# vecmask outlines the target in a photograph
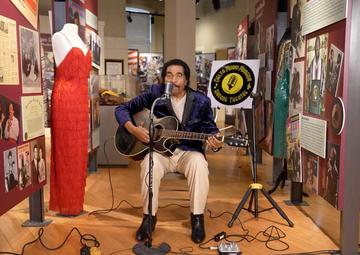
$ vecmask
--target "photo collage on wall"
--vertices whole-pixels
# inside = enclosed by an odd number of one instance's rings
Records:
[[[0,185],[0,209],[0,215],[31,194],[35,189],[40,187],[46,183],[46,177],[44,124],[44,116],[48,119],[47,112],[44,107],[50,98],[54,77],[54,64],[51,46],[51,34],[43,35],[40,42],[38,20],[39,22],[38,12],[39,0],[7,0],[1,2],[0,15],[0,134],[0,175],[4,178]],[[46,92],[45,97],[41,92]]]

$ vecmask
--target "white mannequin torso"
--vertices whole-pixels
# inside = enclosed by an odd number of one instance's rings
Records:
[[[56,66],[59,66],[64,59],[68,53],[72,48],[79,48],[83,53],[85,55],[87,54],[88,50],[87,46],[84,43],[78,34],[78,27],[76,24],[68,23],[66,24],[65,24],[61,31],[55,33],[52,37],[52,44],[53,50]]]

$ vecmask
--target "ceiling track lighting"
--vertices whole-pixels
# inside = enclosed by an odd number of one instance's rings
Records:
[[[128,12],[127,17],[127,21],[130,23],[133,21],[131,15],[132,14]]]

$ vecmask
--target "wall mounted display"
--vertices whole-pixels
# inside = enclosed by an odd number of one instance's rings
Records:
[[[327,147],[327,155],[325,171],[320,171],[319,182],[319,195],[323,197],[332,205],[338,209],[339,189],[339,180],[340,172],[339,174],[340,160],[340,147],[339,145],[328,142]]]
[[[19,30],[20,38],[21,57],[22,85],[22,89],[23,93],[41,93],[41,83],[40,62],[39,39],[38,32],[24,27],[20,26]]]
[[[301,147],[308,150],[321,157],[326,159],[326,147],[327,131],[326,133],[327,127],[327,121],[307,116],[300,115],[300,119],[301,139],[300,138]]]
[[[305,49],[305,41],[303,35],[302,37],[303,15],[304,6],[306,2],[306,0],[291,0],[290,3],[290,19],[292,20],[291,25],[291,43],[295,50],[295,55],[293,56],[297,58],[304,57]]]
[[[308,112],[317,115],[323,116],[325,111],[324,95],[325,89],[325,77],[327,70],[326,63],[327,65],[328,43],[328,34],[323,34],[307,40],[306,63],[306,83],[304,97],[304,112]]]
[[[293,65],[290,78],[289,102],[289,116],[293,116],[303,112],[303,100],[304,78],[304,61],[299,61],[301,62],[295,62]]]
[[[46,179],[46,165],[45,160],[46,156],[45,153],[45,140],[44,136],[34,140],[32,140],[30,144],[30,157],[31,161],[30,164],[32,176],[32,182],[34,185],[39,184],[45,181]]]
[[[124,73],[124,67],[123,60],[107,59],[105,61],[105,74],[108,75],[123,75]]]
[[[44,123],[44,118],[43,111],[44,113],[43,95],[37,96],[27,96],[21,97],[22,114],[22,118],[23,128],[22,127],[23,135],[23,140],[26,141],[45,134]]]
[[[295,182],[303,182],[302,168],[301,161],[300,138],[300,129],[299,116],[295,116],[288,120],[286,127],[287,154],[287,163],[288,175],[289,179]]]
[[[43,84],[44,104],[44,117],[45,127],[51,127],[51,97],[53,89],[54,83],[54,73],[55,65],[53,51],[52,52],[51,35],[49,34],[40,34],[41,54],[42,79]]]
[[[69,23],[72,23],[78,25],[79,29],[78,30],[79,35],[83,40],[86,43],[85,32],[86,19],[85,21],[86,16],[85,12],[84,3],[74,0],[67,0],[66,10],[67,16],[66,14],[67,19],[65,20]]]
[[[19,133],[21,124],[20,121],[20,105],[9,99],[3,96],[0,96],[0,144],[5,144],[9,143],[12,144],[19,144]]]
[[[330,125],[332,129],[336,135],[340,135],[341,134],[344,127],[345,121],[345,111],[344,104],[341,98],[337,97],[335,99],[334,97],[333,103],[331,109],[331,118]]]
[[[19,85],[18,57],[17,40],[16,21],[0,15],[0,56],[1,54],[0,63],[0,85]]]
[[[85,42],[88,47],[91,51],[92,59],[92,66],[98,69],[100,69],[100,64],[101,44],[101,39],[95,32],[91,30],[86,28],[86,38]]]
[[[31,163],[30,154],[30,143],[25,143],[21,145],[20,144],[17,148],[18,154],[18,160],[19,180],[19,189],[22,190],[31,185],[32,181]]]
[[[319,157],[316,155],[306,150],[302,150],[303,154],[302,160],[303,164],[303,185],[305,192],[309,193],[310,194],[317,194],[318,192],[318,182],[319,162]]]
[[[9,192],[13,190],[14,188],[18,187],[18,180],[17,162],[17,158],[16,147],[10,149],[3,152],[4,166],[4,172],[5,188],[5,192]]]
[[[207,95],[207,91],[209,83],[212,65],[212,63],[215,59],[215,53],[199,53],[195,55],[195,67],[196,73],[197,89],[201,91]]]
[[[239,60],[246,59],[247,59],[247,51],[248,37],[249,19],[249,15],[247,15],[238,26],[237,29],[237,34],[236,53],[236,59],[241,59]]]
[[[39,0],[11,0],[11,1],[21,13],[30,23],[35,29],[37,29],[38,23],[38,12]]]
[[[326,80],[325,86],[332,96],[336,96],[337,94],[337,89],[339,84],[340,74],[340,73],[342,69],[343,57],[344,53],[338,49],[335,45],[331,44],[329,51],[329,56],[327,65]]]

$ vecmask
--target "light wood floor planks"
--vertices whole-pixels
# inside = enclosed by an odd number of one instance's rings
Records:
[[[131,249],[136,243],[134,238],[135,232],[141,221],[142,210],[132,208],[124,202],[119,208],[108,214],[90,216],[86,214],[72,218],[57,217],[54,212],[46,211],[46,218],[53,220],[52,224],[45,228],[43,240],[50,247],[54,247],[60,244],[73,227],[78,227],[82,233],[90,233],[96,236],[100,242],[102,254],[132,254]],[[273,251],[266,247],[265,243],[257,241],[248,242],[242,241],[239,245],[244,254],[282,254],[329,249],[339,249],[328,236],[324,234],[304,212],[295,206],[287,206],[283,201],[289,199],[289,187],[286,186],[284,190],[278,189],[272,196],[295,224],[294,228],[289,227],[284,219],[274,210],[263,212],[257,220],[249,212],[242,210],[239,219],[252,236],[272,225],[280,229],[287,235],[281,240],[289,245],[289,249],[285,251]],[[251,174],[249,160],[242,150],[237,151],[225,147],[220,153],[208,153],[210,172],[210,191],[208,199],[208,208],[215,216],[226,211],[233,213],[240,202],[248,186],[251,182]],[[175,253],[186,247],[194,249],[188,254],[217,254],[217,251],[202,250],[191,242],[190,235],[189,209],[176,206],[169,206],[158,211],[158,222],[153,237],[153,244],[157,245],[163,242],[167,242]],[[37,235],[38,228],[22,228],[21,223],[28,219],[28,204],[27,200],[21,203],[7,213],[0,217],[0,251],[11,251],[20,253],[23,244],[34,239]],[[116,204],[125,199],[135,206],[140,206],[139,189],[139,168],[137,162],[132,162],[128,168],[112,168],[111,172]],[[111,207],[111,196],[107,169],[103,168],[97,172],[88,176],[86,189],[85,208],[87,212]],[[224,230],[228,235],[245,233],[237,220],[232,228],[228,228],[227,224],[231,216],[227,214],[215,219],[210,219],[208,212],[205,216],[207,239]],[[24,253],[38,255],[46,254],[73,255],[78,254],[81,247],[78,234],[73,233],[69,241],[59,250],[52,252],[45,250],[38,242],[28,247]],[[263,164],[259,165],[258,174],[258,182],[263,183],[266,189],[271,188],[266,184],[271,178],[272,160],[264,153]],[[162,187],[183,186],[185,182],[178,180],[164,180]],[[160,207],[175,202],[187,206],[188,201],[180,201],[160,200]],[[287,248],[283,243],[274,241],[267,244],[272,248],[279,249]],[[264,197],[259,195],[259,208],[265,208],[270,205]],[[45,188],[46,209],[48,207],[49,189],[47,184]],[[162,192],[159,196],[168,197],[169,193]],[[184,197],[183,193],[174,195]],[[215,246],[215,241],[209,244]]]

